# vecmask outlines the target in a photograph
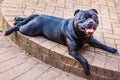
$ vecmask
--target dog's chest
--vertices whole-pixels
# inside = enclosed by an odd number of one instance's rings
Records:
[[[82,37],[80,38],[76,40],[75,40],[77,44],[78,47],[80,48],[84,46],[84,44],[88,43],[90,41],[91,37]]]

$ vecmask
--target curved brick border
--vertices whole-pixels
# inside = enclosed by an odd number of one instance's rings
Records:
[[[74,59],[69,55],[68,56],[68,51],[66,47],[62,45],[48,40],[40,36],[38,37],[30,37],[23,35],[18,32],[16,32],[10,36],[10,39],[16,43],[20,48],[24,49],[24,50],[42,61],[43,61],[55,67],[57,67],[65,71],[70,72],[76,75],[87,78],[88,79],[95,80],[100,79],[104,79],[109,80],[107,79],[119,80],[120,78],[119,73],[120,75],[119,57],[114,55],[110,55],[110,54],[98,49],[95,49],[95,52],[97,53],[97,52],[101,54],[94,54],[94,48],[88,46],[86,49],[86,47],[81,50],[81,51],[86,58],[88,59],[90,66],[91,71],[91,75],[89,76],[85,76],[82,70],[81,65],[79,62]],[[24,5],[22,0],[19,2],[13,3],[8,0],[4,0],[2,7],[2,13],[4,30],[6,30],[12,26],[13,26],[13,20],[14,16],[23,16],[28,15],[33,13],[37,13],[37,11],[41,11],[38,13],[42,13],[41,9],[42,10],[44,10],[45,6],[46,8],[47,6],[52,8],[52,5],[56,5],[61,4],[63,3],[57,3],[56,1],[56,4],[51,2],[50,1],[48,5],[46,0],[46,2],[40,2],[41,4],[40,3],[38,7],[35,6],[34,8],[34,5],[39,3],[38,0],[34,2],[31,8],[30,4],[32,4],[30,1],[28,2]],[[54,15],[58,15],[61,13],[56,13],[54,12],[56,11],[52,11],[48,14],[50,14],[54,13]],[[60,7],[64,7],[61,5],[59,5],[58,8]],[[28,14],[25,12],[29,12]],[[69,17],[71,15],[70,13]],[[118,35],[117,39],[119,37]],[[15,0],[11,0],[13,1]],[[27,0],[23,0],[25,1]],[[73,3],[72,1],[71,3]],[[68,7],[70,7],[69,5]],[[66,17],[65,15],[64,17]],[[54,7],[53,8],[54,10]],[[72,11],[71,12],[72,14]],[[61,16],[62,18],[62,15]],[[106,54],[103,54],[104,53]]]

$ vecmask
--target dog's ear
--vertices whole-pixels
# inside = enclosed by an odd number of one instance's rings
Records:
[[[79,13],[80,9],[78,9],[74,12],[74,16]]]
[[[93,11],[98,14],[97,10],[95,9],[90,9]]]

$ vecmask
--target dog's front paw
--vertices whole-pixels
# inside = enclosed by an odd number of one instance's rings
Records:
[[[117,51],[117,49],[110,47],[109,50],[109,52],[114,53],[118,52]]]
[[[84,72],[86,75],[90,75],[90,70],[88,65],[84,64],[83,65]]]

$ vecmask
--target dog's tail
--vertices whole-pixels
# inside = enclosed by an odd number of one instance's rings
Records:
[[[7,36],[14,32],[15,31],[17,31],[18,27],[15,26],[5,32],[5,36]]]

